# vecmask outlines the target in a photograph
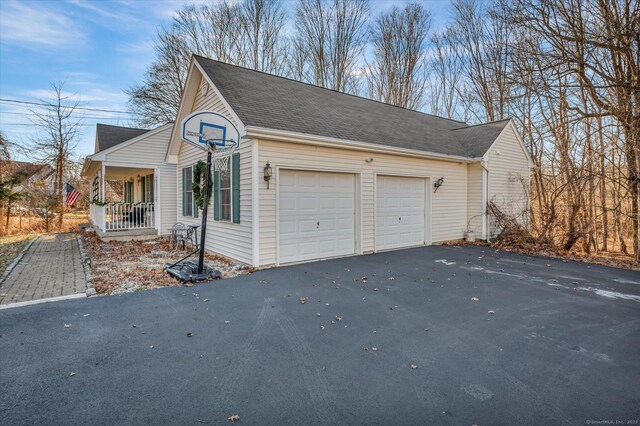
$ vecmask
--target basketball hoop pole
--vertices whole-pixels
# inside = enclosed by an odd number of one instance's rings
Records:
[[[201,224],[201,237],[197,273],[202,275],[204,268],[204,258],[206,234],[206,229],[208,212],[209,198],[209,189],[211,184],[210,180],[212,160],[212,153],[209,148],[207,151],[207,156],[205,180],[203,211],[202,210],[203,216]]]

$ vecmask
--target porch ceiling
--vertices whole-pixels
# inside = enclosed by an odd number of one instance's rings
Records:
[[[107,180],[124,179],[124,178],[147,175],[153,173],[154,173],[154,169],[142,168],[116,167],[112,166],[107,166],[105,169],[105,176]]]

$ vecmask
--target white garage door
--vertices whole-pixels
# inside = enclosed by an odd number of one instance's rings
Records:
[[[301,261],[353,254],[355,250],[355,176],[351,174],[282,170],[279,174],[279,262],[283,263]]]
[[[382,250],[413,246],[425,244],[425,178],[414,178],[387,176],[378,176],[376,184],[376,225],[375,242],[376,250]]]

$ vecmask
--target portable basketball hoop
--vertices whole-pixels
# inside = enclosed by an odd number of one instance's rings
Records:
[[[193,113],[184,119],[182,123],[182,139],[194,146],[207,152],[206,171],[205,175],[200,244],[199,248],[174,264],[169,265],[164,269],[171,275],[182,282],[204,281],[222,277],[220,271],[204,264],[204,259],[209,198],[211,184],[212,168],[216,171],[229,171],[230,158],[238,147],[240,140],[240,134],[234,124],[221,114],[206,111]],[[199,254],[197,263],[187,259],[196,253]]]

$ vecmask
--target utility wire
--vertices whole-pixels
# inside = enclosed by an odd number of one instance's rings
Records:
[[[85,119],[110,120],[124,120],[120,117],[114,116],[106,116],[88,115],[84,115],[80,118]],[[7,114],[11,115],[26,116],[32,116],[32,114],[24,112],[8,111],[0,111],[0,115]]]
[[[103,112],[119,113],[126,114],[135,114],[135,112],[124,111],[104,109],[96,108],[84,107],[69,105],[61,105],[61,107],[68,108],[74,108],[80,110]],[[53,107],[57,107],[57,105],[46,103],[17,100],[15,99],[0,98],[0,101],[5,102],[20,104],[40,106]]]

